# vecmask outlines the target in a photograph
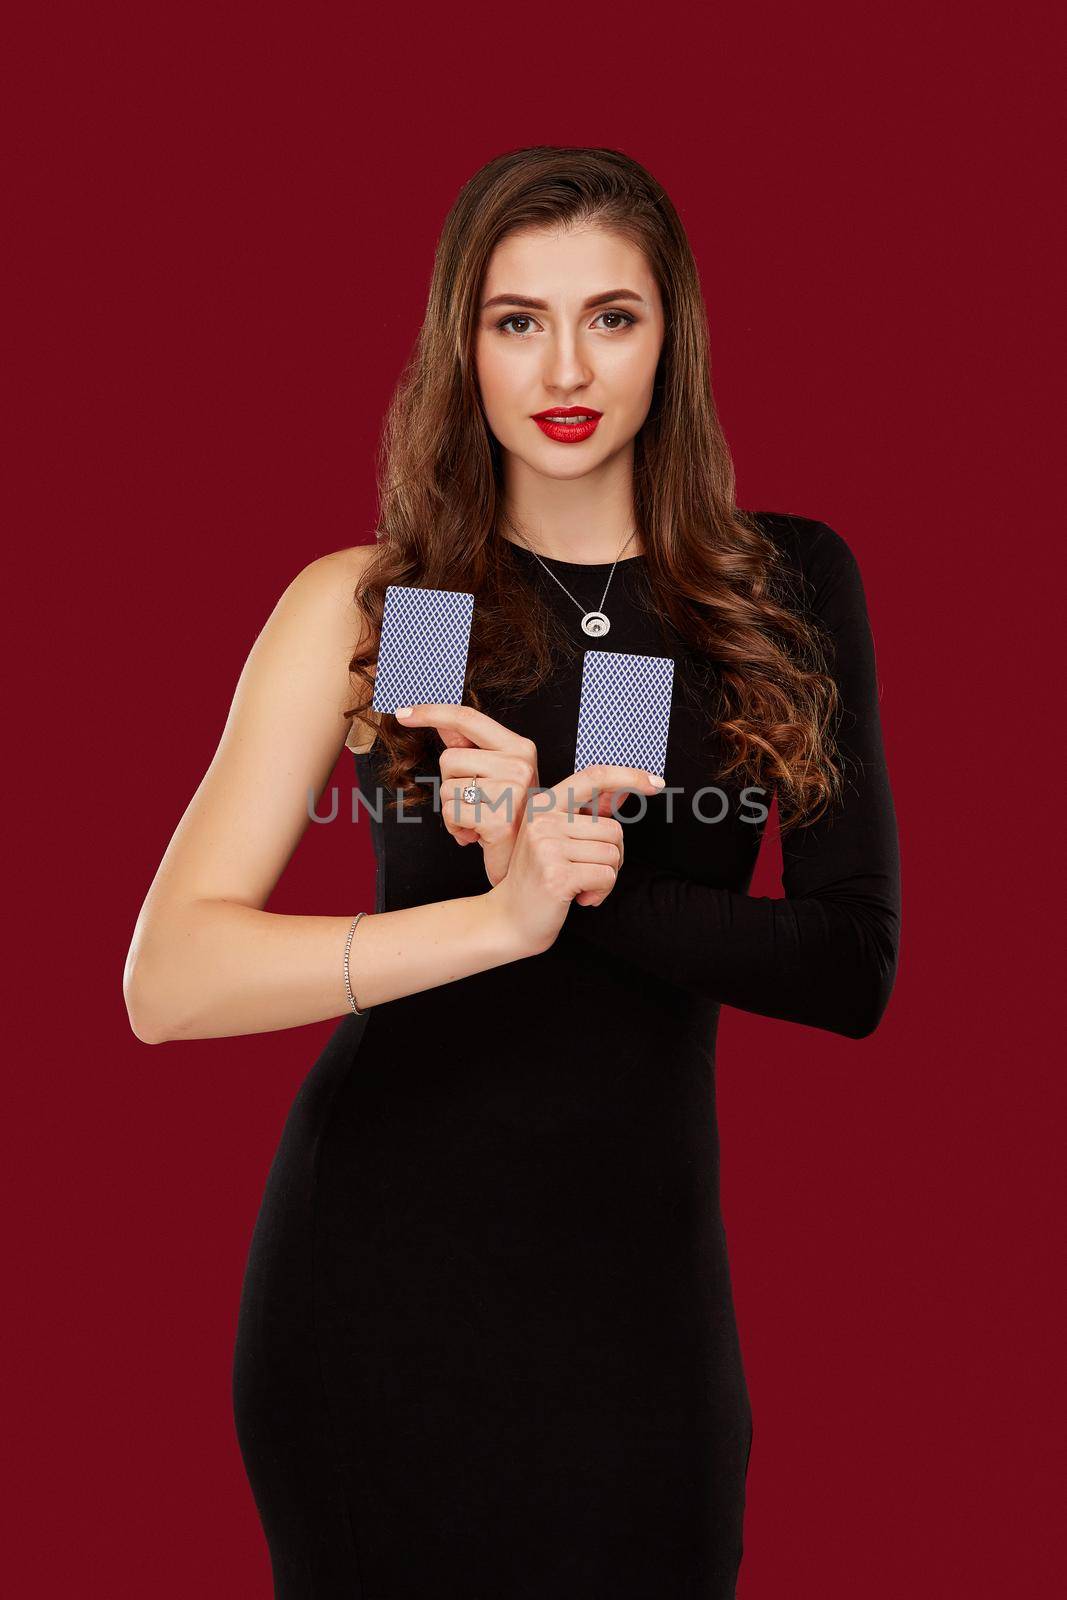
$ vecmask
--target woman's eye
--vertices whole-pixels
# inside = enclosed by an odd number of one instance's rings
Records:
[[[529,325],[535,320],[527,314],[513,314],[496,324],[500,332],[521,338],[528,336]],[[637,319],[627,312],[610,310],[598,314],[596,321],[606,317],[615,320],[605,331],[613,332],[634,324]],[[527,325],[516,329],[511,325],[522,324]]]
[[[501,321],[498,325],[501,331],[507,330],[509,324],[517,322],[526,323],[531,323],[533,319],[527,315],[519,314],[513,314],[513,315]],[[518,334],[519,337],[526,336],[524,331]]]

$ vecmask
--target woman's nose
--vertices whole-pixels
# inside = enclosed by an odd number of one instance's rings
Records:
[[[546,365],[544,380],[547,387],[564,392],[570,391],[588,383],[592,376],[588,363],[581,353],[574,336],[552,339],[546,352]]]

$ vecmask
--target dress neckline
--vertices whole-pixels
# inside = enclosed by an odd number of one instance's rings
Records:
[[[531,561],[538,560],[545,562],[549,566],[577,572],[585,571],[594,572],[607,572],[615,565],[626,565],[632,562],[642,562],[646,560],[644,552],[633,556],[622,556],[615,562],[589,563],[568,561],[535,553],[528,547],[513,541],[506,541]]]

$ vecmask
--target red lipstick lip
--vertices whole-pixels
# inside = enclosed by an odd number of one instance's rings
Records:
[[[571,406],[548,410],[533,415],[532,419],[546,436],[556,442],[568,444],[576,444],[587,439],[595,432],[602,414],[593,407]],[[578,416],[586,415],[590,420],[583,422],[565,423],[548,420],[555,417]]]
[[[533,420],[541,420],[556,416],[588,415],[595,419],[599,419],[602,413],[590,406],[574,405],[574,406],[550,408],[538,413],[532,414]]]

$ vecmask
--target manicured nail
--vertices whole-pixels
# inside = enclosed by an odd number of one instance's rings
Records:
[[[397,707],[395,715],[400,716],[407,716],[412,714],[412,707],[408,706]]]
[[[665,786],[665,777],[650,772],[648,775],[650,780],[657,788],[661,788]]]

